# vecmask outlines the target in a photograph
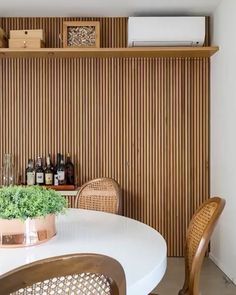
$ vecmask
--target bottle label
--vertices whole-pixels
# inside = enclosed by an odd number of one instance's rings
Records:
[[[35,185],[35,173],[33,172],[27,172],[27,185]]]
[[[65,171],[58,171],[58,179],[59,183],[60,181],[64,181],[65,179]]]
[[[44,173],[43,172],[40,172],[36,173],[36,183],[39,184],[43,184],[44,180]]]
[[[56,173],[54,176],[54,185],[59,185],[58,180],[58,175]]]
[[[48,185],[52,185],[53,183],[53,174],[51,173],[45,173],[45,184]]]

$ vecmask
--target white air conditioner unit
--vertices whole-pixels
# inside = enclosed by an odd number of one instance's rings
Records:
[[[157,46],[203,46],[205,39],[205,17],[176,17],[129,17],[128,22],[128,47]]]

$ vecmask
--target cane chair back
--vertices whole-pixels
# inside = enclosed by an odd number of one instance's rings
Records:
[[[100,179],[95,179],[88,182],[83,185],[79,191],[75,203],[77,208],[84,209],[99,211],[107,212],[117,214],[121,214],[121,192],[119,184],[113,179],[109,178],[98,178]]]
[[[72,255],[60,256],[42,260],[32,263],[16,269],[0,277],[0,295],[42,295],[46,294],[55,295],[63,295],[67,294],[74,295],[126,295],[126,283],[124,271],[121,265],[115,260],[106,256],[94,254],[74,254]]]
[[[191,221],[187,232],[187,236],[185,250],[185,282],[183,288],[180,290],[179,295],[199,295],[199,285],[200,273],[205,254],[207,250],[211,236],[218,220],[223,210],[225,205],[225,201],[218,197],[214,197],[205,202],[197,211],[194,215]]]

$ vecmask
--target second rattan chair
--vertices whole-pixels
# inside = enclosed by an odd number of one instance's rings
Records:
[[[187,236],[185,250],[185,280],[183,288],[179,291],[179,295],[200,295],[199,286],[200,274],[203,262],[209,243],[212,234],[218,220],[223,210],[225,205],[225,201],[218,197],[214,197],[205,202],[196,212],[192,218],[187,232]]]
[[[61,294],[62,295],[68,294],[73,295],[77,294],[84,295],[126,295],[126,283],[124,271],[119,262],[109,257],[96,254],[72,254],[70,255],[55,257],[38,261],[35,262],[16,269],[5,274],[0,277],[0,295],[41,295],[46,294],[57,295]]]
[[[83,185],[79,191],[75,203],[77,208],[84,209],[99,211],[107,212],[117,214],[121,214],[121,192],[119,184],[113,179],[109,178],[98,178],[100,179],[95,179],[88,182]]]

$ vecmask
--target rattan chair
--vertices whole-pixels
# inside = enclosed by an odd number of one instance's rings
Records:
[[[212,234],[218,220],[223,210],[225,205],[225,201],[218,197],[214,197],[205,202],[196,212],[193,217],[191,221],[187,232],[187,236],[185,248],[185,280],[183,288],[179,291],[178,295],[200,295],[199,288],[200,273],[205,255],[209,245],[210,238]]]
[[[55,295],[63,295],[67,294],[74,295],[78,294],[81,295],[126,295],[126,283],[124,271],[120,263],[110,257],[94,254],[72,254],[70,255],[55,257],[34,262],[18,268],[5,274],[0,277],[0,295],[42,295],[46,294]]]
[[[121,214],[121,192],[119,184],[113,179],[109,178],[98,178],[100,179],[95,179],[88,182],[83,185],[79,191],[75,203],[76,207],[81,209],[85,209],[99,211],[107,212],[117,214]]]

